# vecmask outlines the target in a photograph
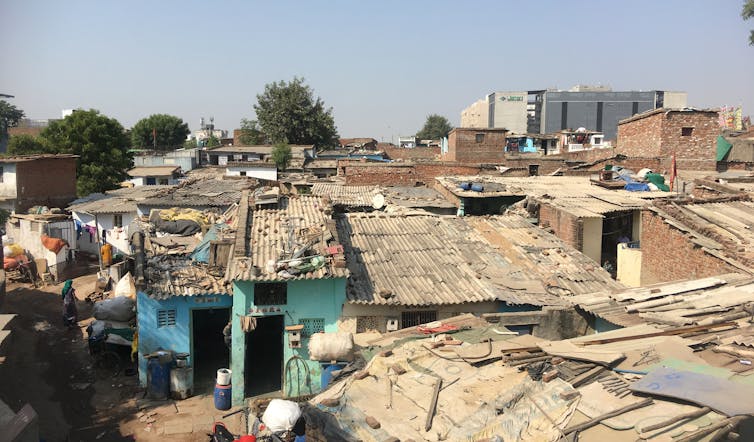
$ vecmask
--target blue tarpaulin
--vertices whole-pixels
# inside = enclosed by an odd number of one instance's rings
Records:
[[[211,226],[209,230],[205,233],[204,237],[201,242],[197,245],[193,251],[190,256],[193,261],[205,263],[209,263],[210,241],[217,239],[217,234],[221,225],[216,224]]]

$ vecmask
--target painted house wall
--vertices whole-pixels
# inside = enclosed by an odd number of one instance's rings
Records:
[[[603,228],[603,218],[599,217],[593,218],[583,218],[583,249],[581,250],[584,254],[598,263],[601,263],[602,238]]]
[[[617,280],[625,285],[629,287],[637,287],[641,286],[641,281],[642,253],[641,249],[635,248],[629,248],[627,243],[619,243],[617,246]]]
[[[29,254],[31,259],[46,259],[50,272],[57,278],[65,267],[67,261],[69,248],[76,248],[76,244],[75,229],[72,221],[68,221],[44,222],[25,219],[21,219],[16,227],[12,222],[6,225],[7,233],[14,243],[21,245]],[[66,240],[70,246],[64,246],[57,254],[45,248],[41,241],[41,234],[54,233],[54,236]],[[55,231],[49,229],[61,229]]]
[[[137,292],[137,319],[139,335],[138,347],[139,359],[139,380],[142,386],[146,386],[147,378],[147,359],[143,356],[158,350],[170,350],[176,353],[184,352],[189,353],[189,365],[194,367],[193,354],[192,311],[198,309],[223,308],[231,308],[233,301],[232,297],[227,295],[174,296],[163,300],[153,299],[143,292]],[[157,327],[157,311],[163,309],[176,309],[176,323],[172,326]]]
[[[136,177],[127,180],[135,186],[152,185],[152,184],[147,184],[147,179],[150,178],[154,179],[155,183],[153,184],[173,185],[180,183],[178,179],[171,175],[156,175],[152,176]],[[167,183],[160,183],[160,180],[167,180]]]
[[[273,167],[256,167],[253,165],[243,166],[231,166],[226,168],[226,175],[231,176],[242,176],[240,172],[245,172],[245,176],[264,180],[277,181],[277,169]]]
[[[297,325],[302,318],[324,318],[324,332],[338,332],[337,321],[341,314],[346,297],[346,278],[335,278],[333,279],[303,280],[291,281],[287,282],[287,304],[278,306],[281,312],[267,313],[251,312],[257,308],[254,304],[254,282],[244,281],[235,281],[233,286],[232,335],[232,352],[231,357],[232,379],[232,399],[234,405],[242,405],[245,391],[245,334],[241,329],[240,322],[235,318],[248,315],[260,317],[271,315],[284,315],[284,326]],[[303,358],[309,369],[313,394],[320,390],[320,380],[321,370],[319,362],[309,360],[308,339],[303,338],[301,348],[290,348],[287,333],[283,337],[284,354],[282,363],[284,368],[287,361],[295,355]],[[285,371],[283,371],[283,393],[287,396],[297,396],[310,393],[302,375],[298,380],[292,379],[289,385]],[[260,306],[260,308],[268,308],[271,306]]]
[[[118,214],[122,216],[122,227],[115,227],[114,223],[116,214],[99,214],[96,218],[92,215],[80,212],[72,212],[72,216],[74,220],[78,220],[82,225],[96,226],[102,236],[105,231],[105,238],[106,242],[112,245],[116,252],[127,255],[131,255],[131,248],[129,238],[128,225],[136,218],[137,214],[133,212]],[[91,253],[98,253],[99,247],[96,237],[90,239],[88,233],[83,232],[80,240],[79,249]]]
[[[2,168],[2,182],[0,182],[0,198],[7,199],[17,199],[16,174],[16,163],[4,163],[0,165]]]

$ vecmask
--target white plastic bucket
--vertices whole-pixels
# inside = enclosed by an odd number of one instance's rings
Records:
[[[231,376],[232,372],[230,369],[222,368],[218,370],[217,371],[217,385],[225,386],[226,385],[230,385],[231,383]]]

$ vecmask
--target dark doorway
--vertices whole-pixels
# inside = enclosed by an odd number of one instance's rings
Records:
[[[529,176],[538,176],[539,174],[539,165],[531,164],[528,167]]]
[[[193,352],[192,357],[194,372],[194,393],[199,394],[213,392],[217,370],[221,368],[229,368],[229,350],[224,341],[223,330],[230,318],[230,308],[219,308],[217,309],[198,309],[192,310],[193,338]]]
[[[282,386],[283,348],[283,339],[284,319],[282,315],[257,318],[256,328],[251,332],[246,334],[245,379],[245,396],[249,397],[281,390]]]

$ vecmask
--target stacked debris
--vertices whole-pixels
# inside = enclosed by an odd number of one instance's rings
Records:
[[[441,334],[426,336],[419,327],[386,334],[370,341],[379,347],[361,349],[364,356],[374,355],[364,368],[313,398],[303,412],[311,428],[306,437],[312,440],[465,440],[470,441],[493,440],[543,441],[574,440],[657,440],[694,441],[713,434],[714,441],[724,437],[752,440],[742,422],[754,415],[754,378],[751,374],[751,359],[737,361],[737,366],[721,367],[709,359],[716,355],[687,330],[666,330],[644,325],[561,341],[549,341],[526,335],[522,337],[469,316],[449,319],[456,329],[448,328]],[[730,341],[751,345],[754,341],[754,327],[747,327]]]

